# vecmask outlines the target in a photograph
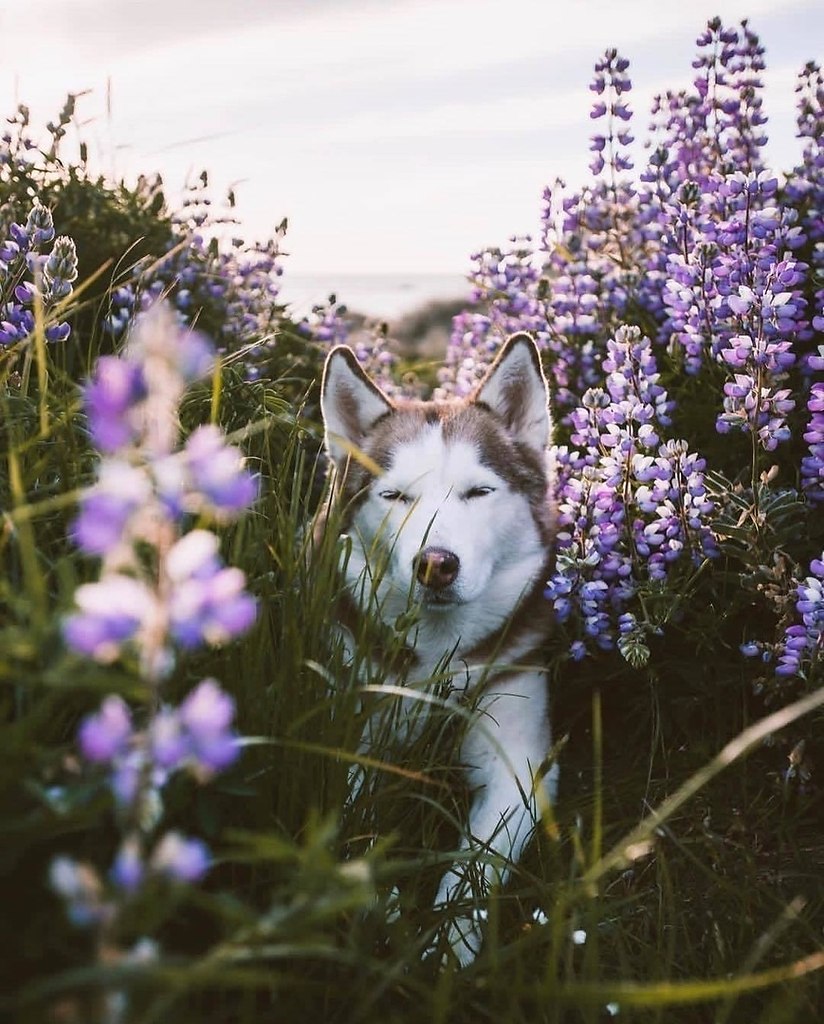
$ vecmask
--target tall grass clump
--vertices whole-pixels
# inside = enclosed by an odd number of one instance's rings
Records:
[[[824,998],[821,795],[824,602],[824,382],[824,80],[813,62],[798,77],[799,164],[782,175],[764,165],[763,48],[751,27],[710,22],[698,39],[692,88],[656,97],[643,164],[636,176],[629,61],[611,49],[594,65],[590,181],[577,191],[555,181],[544,193],[538,232],[473,256],[471,308],[458,315],[436,393],[467,393],[510,331],[529,330],[542,348],[558,421],[558,564],[546,587],[546,613],[557,624],[548,654],[561,789],[508,885],[477,908],[486,936],[478,960],[459,971],[438,945],[446,911],[431,908],[444,865],[454,861],[468,802],[453,761],[469,708],[448,706],[449,673],[407,681],[404,704],[420,706],[427,725],[408,751],[381,742],[359,755],[361,724],[373,702],[396,697],[369,657],[376,644],[399,659],[415,612],[384,630],[367,616],[345,644],[334,625],[347,546],[332,508],[325,531],[313,528],[327,498],[316,387],[322,356],[348,330],[336,300],[295,325],[279,300],[282,228],[266,244],[218,243],[206,176],[195,181],[180,210],[170,209],[159,179],[115,183],[91,173],[82,140],[74,160],[64,156],[74,128],[74,97],[39,142],[21,106],[0,141],[0,603],[2,970],[0,1006],[20,1022],[282,1021],[310,1015],[327,1022],[814,1021]],[[390,391],[427,375],[399,375],[379,331],[357,353]]]

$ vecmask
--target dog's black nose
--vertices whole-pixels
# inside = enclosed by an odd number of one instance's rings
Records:
[[[435,590],[441,590],[453,583],[458,574],[460,563],[458,556],[452,552],[438,547],[432,547],[421,550],[415,560],[417,578],[423,585]]]

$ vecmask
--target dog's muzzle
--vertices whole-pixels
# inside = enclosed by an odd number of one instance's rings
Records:
[[[414,561],[416,577],[421,584],[434,591],[440,591],[451,585],[457,578],[460,566],[460,560],[456,554],[446,549],[435,547],[429,547],[419,552]]]

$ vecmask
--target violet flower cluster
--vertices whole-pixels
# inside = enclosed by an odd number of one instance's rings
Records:
[[[182,651],[226,642],[248,630],[256,616],[256,601],[246,592],[243,572],[222,563],[217,535],[203,527],[191,528],[193,519],[232,522],[256,497],[257,481],[245,466],[242,454],[213,426],[198,427],[181,446],[177,410],[188,384],[209,372],[214,360],[211,348],[202,335],[177,327],[172,312],[159,306],[142,317],[127,340],[123,355],[100,358],[83,394],[91,438],[102,456],[96,483],[83,495],[71,535],[82,551],[102,560],[99,580],[79,586],[75,594],[76,609],[64,618],[65,643],[75,652],[105,665],[119,659],[135,666],[145,690],[148,711],[134,714],[119,696],[111,695],[81,723],[77,742],[84,761],[102,771],[115,802],[122,829],[122,844],[105,881],[93,866],[60,858],[52,868],[52,885],[67,898],[71,918],[113,930],[123,907],[153,878],[193,883],[203,877],[212,860],[204,842],[162,828],[162,789],[174,773],[187,770],[202,782],[229,767],[239,755],[239,739],[234,729],[234,702],[212,678],[201,681],[177,708],[163,702],[163,687]]]
[[[799,675],[808,678],[821,661],[824,654],[824,551],[822,557],[811,560],[808,577],[797,587],[795,610],[800,621],[787,628],[778,655],[776,675],[783,677]]]
[[[331,294],[325,302],[315,304],[308,315],[301,320],[298,326],[301,333],[330,348],[340,344],[345,344],[349,342],[349,325],[347,319],[348,311],[346,305],[338,301],[337,295]]]
[[[56,237],[51,211],[35,199],[28,213],[25,223],[11,222],[8,228],[8,236],[0,242],[0,348],[9,348],[30,339],[35,329],[35,303],[40,300],[45,320],[45,334],[47,342],[63,342],[69,337],[71,329],[69,323],[55,319],[54,311],[58,305],[71,295],[77,274],[77,257],[74,242],[66,236]]]
[[[574,448],[562,447],[556,452],[560,473],[557,569],[545,588],[556,617],[573,637],[569,654],[578,660],[593,646],[610,650],[618,637],[640,628],[629,605],[641,587],[665,583],[674,566],[694,566],[717,553],[708,521],[713,508],[704,484],[705,461],[689,450],[685,441],[661,439],[661,431],[669,425],[670,402],[661,384],[649,339],[642,337],[639,328],[623,327],[608,344],[606,388],[589,389],[571,416]]]
[[[169,243],[169,254],[145,270],[138,268],[132,277],[113,288],[103,326],[112,337],[120,338],[138,315],[164,297],[175,309],[182,324],[207,323],[213,328],[221,350],[234,351],[253,342],[254,355],[273,341],[282,308],[279,301],[279,280],[283,269],[279,260],[279,236],[262,244],[249,244],[235,237],[228,249],[220,249],[196,228],[192,228],[183,245],[176,239]]]
[[[716,552],[710,531],[711,508],[703,486],[704,461],[676,440],[665,440],[668,410],[639,395],[636,409],[616,390],[613,347],[625,325],[639,326],[670,371],[695,376],[715,399],[714,424],[717,433],[744,432],[751,439],[749,482],[755,487],[769,453],[801,436],[798,413],[806,401],[810,418],[802,438],[809,447],[798,468],[802,492],[811,503],[822,500],[822,388],[811,377],[820,366],[815,339],[824,329],[824,293],[824,82],[819,64],[807,64],[799,80],[798,133],[803,142],[803,159],[784,185],[764,167],[763,46],[746,21],[731,28],[715,18],[698,37],[692,87],[655,98],[647,158],[636,183],[629,176],[634,160],[628,61],[611,49],[595,65],[591,119],[598,130],[590,139],[592,183],[570,194],[560,180],[544,191],[540,235],[475,254],[470,277],[475,307],[456,318],[438,393],[467,393],[484,373],[505,335],[518,329],[530,332],[543,350],[553,401],[572,444],[560,450],[564,534],[558,572],[547,590],[560,618],[582,631],[573,652],[579,656],[594,643],[606,646],[638,629],[623,611],[650,585],[664,585],[672,565],[691,564]]]
[[[803,436],[810,452],[802,458],[800,468],[802,489],[808,500],[816,505],[824,504],[824,382],[818,381],[812,384],[807,406],[810,416],[809,422]],[[815,359],[821,364],[820,368],[824,369],[824,356],[819,356]]]
[[[472,255],[473,265],[470,275],[471,303],[483,305],[485,312],[469,311],[459,314],[455,319],[445,362],[438,375],[439,383],[435,396],[441,398],[451,394],[464,396],[470,393],[480,381],[503,340],[511,333],[527,329],[542,348],[551,343],[547,327],[547,312],[540,293],[540,270],[535,260],[530,237],[512,236],[506,249],[490,248]],[[559,380],[564,379],[564,367],[560,361],[555,369]]]
[[[810,60],[801,72],[796,88],[798,99],[797,133],[803,144],[802,161],[789,176],[785,188],[786,198],[799,212],[799,225],[810,244],[811,279],[814,287],[812,308],[819,313],[824,312],[824,220],[821,197],[824,192],[824,133],[821,126],[824,122],[824,72],[819,64]],[[824,329],[820,316],[816,329],[820,332]]]

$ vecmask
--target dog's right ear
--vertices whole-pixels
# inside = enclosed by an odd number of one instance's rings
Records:
[[[358,452],[368,431],[375,422],[394,410],[391,402],[369,378],[359,364],[352,350],[346,346],[337,346],[329,353],[325,365],[321,390],[321,408],[325,429],[326,450],[340,469],[349,455]]]

